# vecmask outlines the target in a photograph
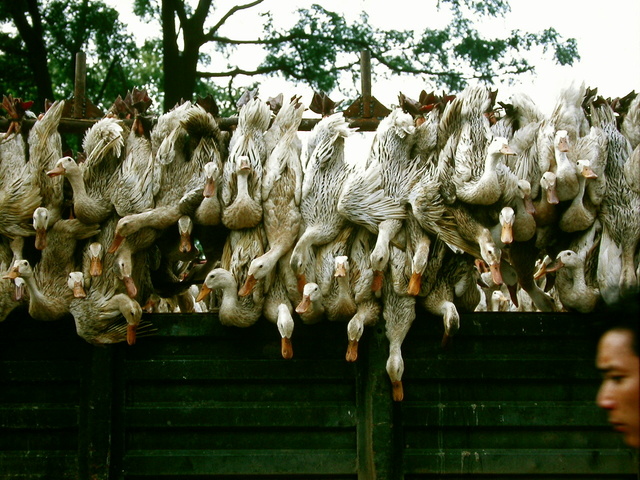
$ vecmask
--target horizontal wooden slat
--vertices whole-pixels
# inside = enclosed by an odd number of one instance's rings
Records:
[[[338,449],[334,450],[247,450],[235,451],[227,450],[205,451],[130,451],[125,455],[124,464],[125,475],[136,475],[154,477],[162,475],[288,475],[292,474],[307,475],[354,474],[358,471],[355,451]]]
[[[590,332],[582,316],[570,315],[565,313],[513,312],[506,314],[489,313],[462,314],[460,330],[457,335],[466,336],[539,336],[582,337],[589,336]],[[198,313],[196,314],[153,314],[142,317],[152,322],[157,329],[157,336],[170,336],[245,335],[241,332],[258,331],[270,331],[276,327],[261,318],[258,323],[248,328],[227,327],[220,324],[216,314],[208,313]],[[419,309],[418,319],[412,326],[409,336],[431,334],[442,330],[442,320],[436,316],[425,314]],[[346,330],[346,325],[339,322],[314,325],[296,324],[296,333],[325,336]],[[589,316],[589,321],[593,321],[598,316],[594,314]]]
[[[605,473],[609,475],[622,474],[632,474],[637,472],[632,450],[571,450],[558,449],[484,450],[423,450],[415,449],[404,451],[404,472],[414,474],[420,473],[510,475],[538,474],[543,475],[560,474],[564,475]]]
[[[210,380],[217,379],[224,380],[228,379],[257,380],[283,380],[297,378],[311,378],[314,382],[323,380],[342,379],[346,381],[355,378],[355,366],[345,361],[327,360],[320,362],[305,360],[290,362],[282,360],[191,359],[156,359],[125,362],[124,370],[127,380],[188,380],[205,379]]]
[[[13,480],[25,478],[29,480],[38,479],[73,479],[78,478],[78,474],[77,451],[65,452],[67,451],[50,451],[9,452],[8,451],[0,452],[0,479]]]
[[[29,405],[23,405],[21,406],[4,406],[0,407],[0,427],[4,428],[19,429],[17,428],[34,429],[68,428],[77,426],[78,422],[78,410],[77,406],[51,406]]]
[[[265,426],[272,427],[314,427],[318,428],[355,427],[356,423],[355,406],[342,404],[324,403],[302,404],[298,403],[284,404],[273,403],[267,404],[248,404],[239,405],[223,402],[217,405],[199,406],[180,405],[159,407],[152,405],[141,405],[134,407],[128,407],[125,412],[125,420],[127,427],[139,428],[148,427],[228,427],[232,426],[240,428]]]
[[[607,424],[602,413],[593,402],[488,402],[478,403],[446,401],[438,404],[432,403],[409,402],[401,406],[403,413],[403,425],[408,427],[429,426],[473,426],[477,427],[490,426],[543,427],[560,426],[568,427],[575,426],[602,426]]]
[[[405,367],[405,378],[415,380],[420,379],[432,381],[436,379],[471,379],[475,380],[498,379],[598,379],[597,372],[592,366],[593,360],[581,362],[574,357],[543,357],[532,355],[517,357],[477,355],[464,355],[444,356],[434,359],[407,359]]]
[[[43,360],[31,361],[24,360],[20,361],[4,361],[0,362],[0,380],[11,381],[24,381],[43,382],[56,381],[79,380],[80,376],[80,368],[81,364],[77,361],[59,360]]]

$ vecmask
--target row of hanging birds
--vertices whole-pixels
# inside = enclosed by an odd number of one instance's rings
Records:
[[[305,110],[297,95],[284,103],[281,96],[264,101],[250,91],[239,101],[238,123],[232,134],[220,130],[211,103],[185,101],[153,121],[144,114],[152,101],[138,89],[115,102],[108,115],[84,133],[82,159],[63,155],[59,127],[65,102],[54,102],[26,134],[19,129],[27,105],[7,96],[3,104],[13,122],[0,143],[1,258],[0,320],[16,308],[26,306],[32,318],[47,321],[73,316],[78,335],[92,343],[135,342],[137,336],[153,333],[151,321],[142,319],[142,311],[217,311],[222,324],[247,328],[263,317],[276,325],[282,340],[282,357],[292,358],[294,322],[345,321],[348,341],[346,359],[355,362],[363,329],[383,319],[390,346],[387,367],[397,401],[403,399],[401,346],[420,307],[443,319],[443,345],[459,329],[460,313],[484,310],[588,311],[638,291],[638,242],[640,238],[640,96],[633,92],[622,99],[605,99],[581,84],[562,90],[552,115],[543,115],[527,94],[514,95],[508,103],[496,101],[496,93],[482,86],[471,86],[455,96],[422,93],[417,101],[400,93],[399,104],[380,122],[365,161],[353,162],[344,153],[354,129],[329,98],[316,93],[313,110],[323,115],[303,143],[298,130]]]

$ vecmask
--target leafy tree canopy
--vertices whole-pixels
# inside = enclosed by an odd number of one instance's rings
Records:
[[[136,47],[132,35],[118,19],[117,12],[100,0],[14,0],[0,3],[0,91],[41,101],[46,97],[69,98],[72,94],[76,51],[85,50],[88,60],[87,89],[89,98],[96,103],[110,105],[117,95],[123,95],[135,86],[147,88],[157,105],[163,96],[165,111],[181,100],[212,94],[219,103],[223,116],[232,113],[239,90],[249,77],[258,85],[262,76],[280,76],[292,82],[330,93],[336,89],[355,98],[354,79],[359,79],[359,55],[362,50],[370,50],[373,76],[412,75],[424,78],[426,88],[444,88],[458,92],[468,81],[479,80],[488,84],[509,81],[535,69],[525,53],[538,48],[558,64],[569,65],[579,58],[575,39],[565,39],[553,28],[536,33],[513,31],[505,38],[485,38],[475,26],[484,20],[507,15],[510,4],[504,0],[439,0],[432,6],[446,13],[450,20],[444,28],[426,28],[422,31],[381,30],[372,26],[365,12],[355,21],[349,23],[344,16],[317,5],[297,10],[289,25],[283,26],[269,13],[262,13],[263,28],[250,38],[225,35],[225,25],[258,8],[265,0],[255,0],[244,3],[215,2],[207,0],[134,0],[134,12],[145,21],[159,24],[158,37],[147,39],[141,47]],[[247,48],[260,48],[264,55],[252,55],[253,64],[236,61]]]

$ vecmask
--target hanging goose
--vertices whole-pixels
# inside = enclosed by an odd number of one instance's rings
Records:
[[[308,140],[308,147],[311,151],[304,172],[300,204],[302,223],[301,232],[294,246],[290,261],[291,266],[299,281],[300,291],[307,281],[305,277],[315,247],[327,243],[336,237],[348,221],[338,211],[337,207],[341,190],[352,168],[344,158],[344,141],[352,132],[341,112],[321,119],[313,129]]]
[[[268,106],[258,98],[254,98],[241,107],[238,118],[238,125],[232,137],[230,146],[229,157],[224,165],[221,197],[222,203],[222,222],[228,229],[238,229],[255,227],[262,219],[261,189],[264,164],[267,158],[267,149],[264,138],[264,133],[269,125],[271,114]]]

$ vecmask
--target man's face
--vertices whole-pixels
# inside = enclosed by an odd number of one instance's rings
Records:
[[[625,330],[613,330],[606,333],[599,341],[596,362],[596,366],[603,374],[603,381],[597,396],[597,404],[608,412],[608,419],[615,429],[623,434],[625,443],[636,448],[640,448],[640,360],[631,347],[632,343],[632,332]]]

